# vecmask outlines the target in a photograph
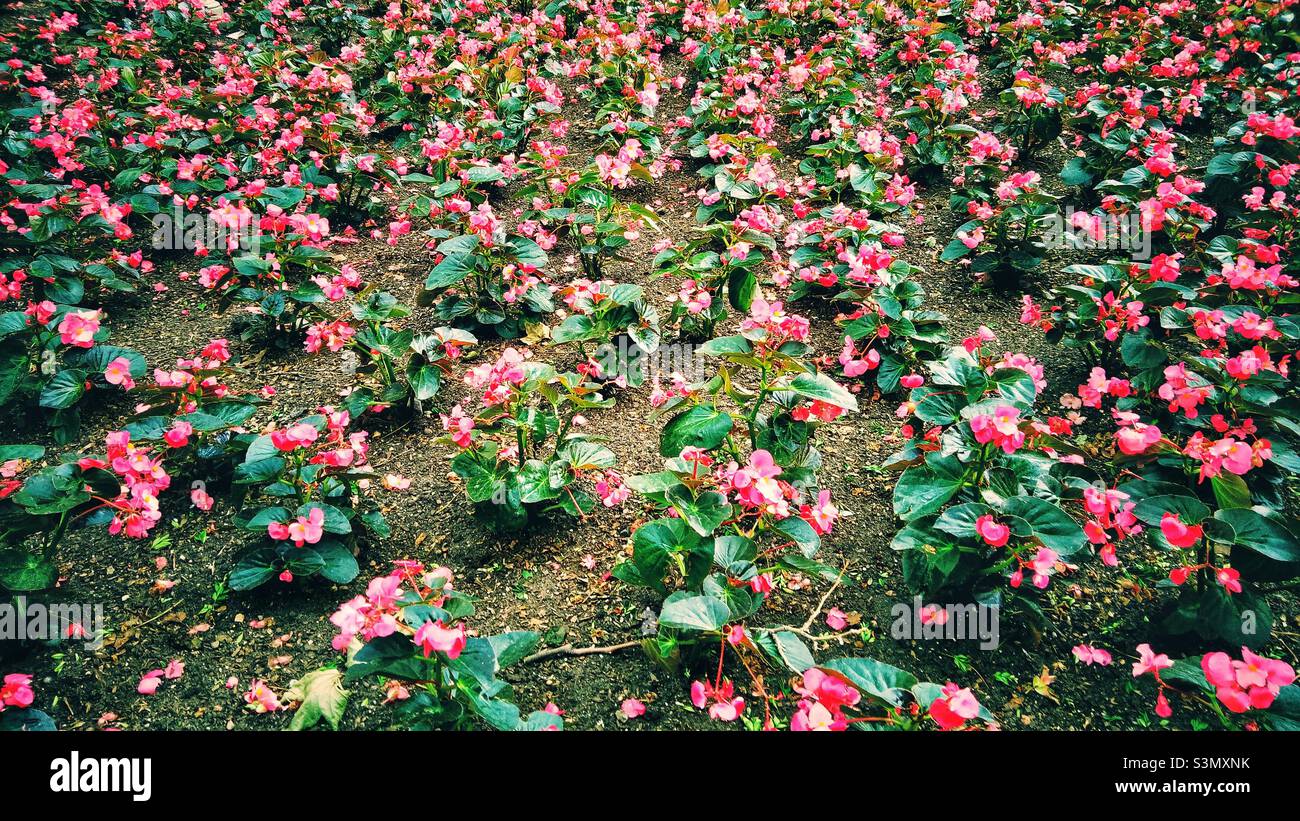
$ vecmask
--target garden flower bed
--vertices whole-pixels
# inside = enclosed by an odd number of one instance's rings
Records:
[[[1297,194],[1300,55],[1292,2],[1115,4],[1008,1],[430,2],[27,2],[0,24],[0,450],[0,604],[15,632],[0,644],[0,728],[9,729],[1135,729],[1297,729],[1297,588],[1300,575]]]

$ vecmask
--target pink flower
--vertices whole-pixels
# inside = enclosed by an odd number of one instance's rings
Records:
[[[1108,651],[1083,644],[1075,646],[1072,650],[1073,654],[1077,660],[1086,665],[1098,664],[1100,666],[1109,666],[1112,662],[1112,656]]]
[[[802,697],[798,710],[791,719],[790,730],[795,731],[842,731],[848,728],[849,720],[843,708],[856,706],[860,700],[860,692],[838,675],[825,672],[817,668],[809,668],[803,675],[802,682],[794,687]]]
[[[286,429],[273,431],[271,435],[272,442],[278,450],[286,452],[292,451],[300,447],[305,447],[316,441],[319,434],[316,428],[312,425],[304,423],[298,423]]]
[[[1137,677],[1149,672],[1157,674],[1160,670],[1170,668],[1173,663],[1166,654],[1155,654],[1149,644],[1144,643],[1137,646],[1140,657],[1139,662],[1134,662],[1132,668],[1133,676]]]
[[[450,433],[453,443],[462,448],[468,448],[472,442],[471,434],[475,425],[474,420],[464,414],[461,405],[457,404],[453,408],[450,415],[440,414],[441,422],[444,430]]]
[[[390,474],[383,476],[382,484],[385,489],[391,491],[403,491],[409,489],[411,482],[409,479],[397,474]]]
[[[611,470],[600,473],[594,484],[594,490],[604,506],[610,508],[620,505],[630,497],[631,490],[625,483],[621,475]]]
[[[1008,526],[997,522],[991,514],[986,514],[978,517],[975,527],[977,532],[990,547],[998,548],[1004,546],[1009,540],[1010,531]]]
[[[205,511],[211,510],[214,504],[214,499],[201,487],[195,487],[191,492],[191,500],[194,506],[200,510]]]
[[[1117,442],[1120,451],[1126,455],[1139,455],[1161,440],[1161,432],[1156,426],[1137,423],[1131,426],[1121,428],[1116,434]]]
[[[164,670],[154,670],[145,674],[140,680],[137,686],[137,693],[144,695],[153,695],[161,684],[164,674]]]
[[[323,525],[325,516],[324,509],[319,507],[313,507],[307,517],[299,516],[295,521],[288,523],[272,522],[268,523],[268,534],[272,539],[281,540],[292,540],[297,547],[302,547],[306,544],[314,544],[319,542],[323,534]]]
[[[1216,580],[1228,593],[1233,594],[1240,593],[1244,590],[1240,580],[1240,572],[1232,568],[1219,568],[1215,574]]]
[[[163,672],[164,678],[172,680],[181,678],[184,672],[184,663],[177,659],[172,659]]]
[[[412,641],[421,648],[426,658],[436,651],[444,653],[451,659],[457,658],[466,645],[466,636],[463,626],[457,626],[453,628],[446,628],[441,621],[427,621],[417,630]]]
[[[969,422],[972,433],[977,442],[981,444],[992,442],[1008,454],[1014,454],[1024,443],[1025,437],[1020,428],[1019,410],[1012,406],[1003,405],[996,407],[992,415],[976,415]]]
[[[768,503],[777,504],[783,501],[783,495],[780,485],[775,479],[783,472],[768,451],[760,449],[751,454],[747,465],[737,470],[732,476],[731,483],[741,501],[756,507],[761,507]]]
[[[969,353],[976,353],[985,343],[989,342],[996,341],[996,336],[991,329],[983,325],[978,327],[976,334],[963,340],[963,347]],[[978,231],[977,234],[982,235],[982,231]]]
[[[164,433],[163,438],[168,447],[179,448],[186,446],[189,442],[189,438],[193,433],[193,428],[190,423],[180,420],[175,420],[172,426]]]
[[[1250,709],[1266,709],[1271,706],[1281,688],[1291,685],[1297,678],[1294,669],[1283,661],[1261,657],[1243,646],[1241,661],[1233,660],[1224,652],[1207,653],[1202,659],[1202,669],[1210,685],[1215,687],[1218,700],[1235,713],[1243,713]]]
[[[82,348],[88,348],[93,347],[95,334],[99,331],[100,323],[100,315],[98,311],[69,311],[63,318],[58,327],[61,344]]]
[[[1172,714],[1172,710],[1163,689],[1158,692],[1155,713],[1162,718],[1169,718]]]
[[[109,384],[121,386],[125,390],[129,391],[135,387],[135,383],[131,375],[131,361],[125,357],[119,356],[107,364],[104,373],[104,378]]]
[[[723,680],[720,686],[716,688],[706,682],[696,681],[691,684],[691,702],[698,708],[703,709],[707,706],[710,719],[728,722],[736,720],[743,711],[745,705],[744,698],[734,697],[734,686],[730,680]]]
[[[962,728],[966,721],[977,718],[981,706],[968,688],[961,688],[956,683],[948,682],[944,687],[941,695],[929,705],[928,713],[939,725],[942,730],[954,730]]]
[[[633,719],[642,716],[646,711],[646,707],[644,703],[634,698],[628,698],[622,702],[620,710],[627,719]]]
[[[274,692],[262,681],[254,678],[250,683],[250,688],[244,695],[244,700],[251,711],[261,714],[281,710],[282,706]]]
[[[1185,525],[1177,514],[1170,512],[1165,512],[1160,523],[1161,533],[1172,546],[1180,548],[1187,548],[1196,544],[1202,537],[1202,527],[1198,525]]]
[[[846,614],[838,608],[832,608],[827,611],[826,620],[826,624],[833,630],[840,631],[845,629],[848,623]]]
[[[28,674],[12,673],[6,675],[0,688],[0,712],[6,707],[28,708],[34,700],[34,692],[31,686],[32,677]]]
[[[818,494],[816,506],[802,505],[800,509],[800,514],[814,529],[820,535],[825,535],[831,532],[835,522],[839,516],[839,510],[831,501],[831,492],[826,489],[821,489]]]
[[[1033,585],[1040,589],[1046,588],[1049,583],[1050,575],[1054,572],[1056,563],[1059,557],[1057,553],[1049,548],[1041,547],[1029,565],[1033,572]]]

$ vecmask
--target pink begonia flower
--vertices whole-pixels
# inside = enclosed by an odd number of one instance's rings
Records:
[[[282,706],[276,694],[262,681],[254,678],[250,683],[250,688],[244,695],[244,699],[250,710],[259,714],[281,710]]]
[[[1132,672],[1134,677],[1140,676],[1149,672],[1157,673],[1161,670],[1171,667],[1173,663],[1166,654],[1155,654],[1149,644],[1143,643],[1136,647],[1140,657],[1138,661],[1133,663]]]
[[[1240,593],[1244,590],[1240,580],[1240,572],[1233,568],[1218,568],[1215,573],[1216,580],[1228,593],[1233,594]]]
[[[445,653],[451,659],[457,658],[466,645],[466,636],[463,626],[448,628],[443,625],[441,621],[427,621],[417,630],[412,641],[421,648],[426,658],[436,651]]]
[[[1049,583],[1050,575],[1054,572],[1056,563],[1059,557],[1057,553],[1049,548],[1041,547],[1029,565],[1033,571],[1033,585],[1040,589],[1045,589]]]
[[[694,681],[691,687],[691,701],[698,708],[703,709],[707,706],[710,719],[728,722],[736,720],[744,710],[745,702],[743,698],[734,696],[734,686],[730,680],[724,680],[720,686],[716,688],[706,682]]]
[[[153,695],[161,684],[164,674],[164,670],[154,670],[145,674],[140,680],[137,686],[137,693],[144,695]]]
[[[191,424],[180,420],[176,420],[171,427],[164,434],[163,439],[170,448],[178,448],[185,447],[189,442],[189,438],[193,433],[193,428]]]
[[[732,478],[732,485],[743,502],[760,507],[766,503],[776,504],[782,501],[783,495],[779,484],[776,479],[782,472],[782,468],[777,465],[768,451],[760,449],[751,454],[747,465],[737,470]]]
[[[1201,539],[1203,531],[1200,525],[1187,525],[1182,522],[1178,514],[1165,511],[1160,522],[1161,533],[1172,546],[1180,548],[1187,548],[1193,546]]]
[[[302,547],[306,544],[317,544],[323,536],[323,526],[325,517],[324,508],[314,506],[306,517],[298,516],[296,520],[290,523],[270,522],[267,526],[268,535],[274,540],[292,540],[297,547]]]
[[[306,447],[317,440],[319,433],[313,425],[303,423],[299,423],[282,430],[276,430],[271,433],[271,439],[273,444],[278,450],[287,452],[292,451],[300,447]]]
[[[986,514],[977,518],[975,529],[984,541],[991,547],[998,548],[1007,544],[1011,532],[1007,525],[996,522],[994,515]]]
[[[959,730],[967,721],[978,717],[980,705],[968,688],[961,688],[955,683],[949,682],[943,687],[942,694],[929,705],[928,713],[939,725],[942,730]]]
[[[1161,432],[1156,426],[1137,423],[1131,426],[1121,428],[1116,434],[1117,444],[1120,451],[1126,455],[1140,455],[1161,440]]]
[[[119,356],[107,364],[104,373],[105,381],[112,385],[117,385],[128,391],[135,387],[135,382],[131,375],[131,361],[125,357]]]
[[[622,702],[620,709],[623,715],[628,719],[632,719],[644,715],[646,708],[645,704],[634,698],[628,698]]]
[[[207,493],[201,488],[194,488],[191,493],[191,501],[196,508],[203,511],[209,511],[213,506],[215,501],[212,496]]]
[[[57,330],[60,334],[60,342],[65,345],[82,348],[93,348],[95,334],[99,331],[100,323],[100,315],[98,311],[68,311],[61,320]]]
[[[385,489],[391,491],[403,491],[409,489],[411,484],[411,480],[400,475],[390,473],[383,477],[382,484]]]
[[[1086,665],[1096,664],[1100,666],[1109,666],[1112,662],[1112,655],[1106,650],[1088,645],[1081,644],[1073,647],[1072,652],[1076,659]]]
[[[1242,660],[1233,660],[1224,652],[1207,653],[1202,659],[1202,669],[1209,684],[1215,688],[1218,700],[1235,713],[1243,713],[1250,709],[1266,709],[1271,706],[1281,688],[1291,685],[1296,679],[1296,673],[1290,665],[1280,660],[1269,659],[1255,654],[1246,647],[1242,647]]]
[[[5,707],[28,708],[34,701],[34,691],[31,686],[32,676],[28,674],[16,673],[6,674],[0,687],[0,712]]]
[[[840,631],[847,627],[848,621],[845,613],[838,608],[832,608],[827,611],[826,620],[826,624],[833,630]]]

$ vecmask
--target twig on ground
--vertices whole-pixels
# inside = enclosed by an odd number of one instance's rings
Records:
[[[848,565],[847,560],[840,571],[831,587],[821,599],[805,621],[802,626],[802,630],[807,631],[811,626],[816,617],[822,610],[824,606],[840,585],[847,571]]]
[[[640,641],[629,641],[614,645],[575,648],[571,643],[537,652],[523,659],[520,663],[527,664],[560,655],[573,656],[580,656],[600,654],[610,654],[642,645]]]
[[[816,635],[811,632],[812,625],[816,618],[824,609],[827,602],[839,587],[847,571],[849,562],[845,562],[831,587],[822,597],[801,626],[785,625],[764,629],[767,633],[789,632],[800,636],[809,641],[816,642],[825,642],[838,641],[867,632],[867,628],[861,627],[825,635]]]

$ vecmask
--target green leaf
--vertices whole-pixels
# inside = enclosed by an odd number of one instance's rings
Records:
[[[431,272],[426,279],[424,286],[426,290],[439,290],[461,282],[475,270],[475,256],[467,253],[457,253],[446,256]]]
[[[1141,498],[1133,510],[1134,514],[1141,522],[1157,528],[1166,512],[1177,514],[1185,524],[1198,524],[1211,514],[1209,508],[1194,496],[1179,494],[1170,494]]]
[[[248,552],[241,556],[230,573],[229,582],[232,589],[236,591],[246,591],[260,586],[276,575],[275,566],[277,554],[273,548],[263,547]]]
[[[285,464],[284,458],[276,456],[264,458],[249,462],[243,462],[234,469],[234,481],[238,484],[253,484],[267,482],[277,477],[284,468]]]
[[[779,631],[771,634],[780,657],[789,669],[796,673],[801,674],[815,665],[815,661],[810,651],[801,639],[794,633],[787,631]]]
[[[1085,159],[1081,157],[1073,157],[1065,164],[1059,175],[1063,183],[1069,186],[1085,186],[1091,182],[1094,175],[1087,169]]]
[[[893,496],[894,513],[905,521],[911,521],[937,512],[955,495],[962,486],[964,467],[954,456],[930,456],[925,463],[905,470],[896,484]]]
[[[30,319],[27,314],[21,311],[14,311],[0,314],[0,339],[4,338],[16,333],[26,330]]]
[[[559,494],[558,489],[552,487],[549,478],[549,470],[547,464],[537,459],[528,459],[517,473],[517,478],[521,503],[529,504],[552,500]]]
[[[733,268],[728,277],[728,300],[732,307],[741,312],[748,312],[757,288],[757,278],[752,272],[744,268]]]
[[[838,673],[859,689],[893,706],[901,706],[906,695],[918,682],[915,676],[891,665],[868,658],[842,658],[832,660],[820,665],[822,669]]]
[[[725,494],[715,491],[705,491],[697,496],[687,487],[679,484],[671,488],[666,494],[666,499],[689,525],[702,536],[708,536],[733,514],[733,509]]]
[[[513,665],[526,658],[535,651],[541,639],[541,635],[533,631],[512,631],[505,633],[489,636],[487,640],[493,651],[495,658],[495,666],[497,671]]]
[[[45,454],[46,450],[44,447],[37,445],[0,445],[0,462],[4,462],[18,459],[30,461],[39,459]]]
[[[39,731],[46,732],[56,731],[57,727],[52,718],[42,711],[30,708],[22,709],[13,708],[0,713],[0,732],[35,732]]]
[[[59,371],[41,392],[39,402],[41,407],[59,409],[71,407],[85,394],[85,382],[87,375],[84,371],[73,369]]]
[[[476,503],[490,501],[503,483],[497,475],[478,461],[473,451],[465,450],[455,456],[451,464],[453,471],[466,482],[466,490],[469,500]],[[488,457],[493,457],[496,453],[490,453]]]
[[[840,408],[853,411],[858,411],[857,400],[849,391],[825,374],[819,373],[804,373],[795,377],[788,387],[804,397],[822,401]]]
[[[1064,556],[1074,553],[1086,544],[1087,538],[1081,526],[1072,518],[1057,506],[1042,499],[1028,496],[1018,496],[1007,500],[1002,507],[1002,512],[1026,521],[1037,538],[1047,547]]]
[[[54,564],[38,554],[34,554],[20,549],[0,550],[0,588],[12,593],[21,593],[41,591],[54,588],[58,574]]]
[[[408,376],[412,392],[416,399],[422,402],[427,402],[437,394],[441,385],[441,373],[438,368],[428,365],[412,368]]]
[[[676,457],[687,447],[694,447],[709,451],[721,444],[734,427],[731,415],[720,411],[709,405],[697,405],[676,416],[666,425],[662,434],[660,452],[662,456]]]
[[[284,695],[285,701],[300,702],[288,727],[292,732],[311,728],[324,719],[332,729],[337,731],[348,701],[348,693],[342,689],[342,673],[336,668],[324,668],[312,672],[300,679],[292,680]]]
[[[742,336],[734,336],[718,337],[709,340],[702,344],[698,350],[702,354],[714,356],[724,356],[730,354],[748,355],[753,353],[752,343]]]
[[[561,344],[576,341],[586,340],[592,338],[595,326],[591,317],[580,314],[575,314],[568,317],[557,327],[552,332],[551,338],[554,343]]]
[[[1241,476],[1229,473],[1222,473],[1211,478],[1211,484],[1216,500],[1221,508],[1251,508],[1251,495],[1249,487]]]
[[[633,536],[633,566],[636,571],[636,582],[660,589],[670,556],[678,554],[685,556],[701,550],[702,541],[695,531],[680,518],[664,517],[638,527]]]
[[[556,456],[565,460],[572,468],[582,471],[613,468],[616,463],[616,455],[605,446],[588,441],[578,440],[569,440],[556,451]]]
[[[647,495],[663,493],[672,487],[681,484],[681,480],[676,474],[668,471],[630,476],[625,480],[628,487],[632,490],[643,495]]]
[[[497,166],[474,166],[465,171],[464,176],[467,181],[473,183],[482,183],[495,182],[504,178],[503,172]]]
[[[1300,543],[1294,535],[1282,525],[1249,508],[1231,508],[1217,511],[1213,517],[1230,525],[1235,532],[1235,544],[1246,548],[1279,562],[1300,562]]]
[[[658,620],[660,625],[673,628],[706,632],[717,632],[729,621],[730,609],[726,603],[712,596],[697,595],[681,591],[669,596],[665,601]]]
[[[979,537],[974,524],[981,516],[993,514],[993,509],[988,505],[981,503],[967,503],[953,506],[945,510],[934,523],[934,527],[961,539],[974,539]]]
[[[324,578],[338,584],[346,584],[356,579],[360,572],[359,565],[351,550],[341,542],[331,539],[323,539],[318,543],[312,546],[324,564],[317,571]]]
[[[776,523],[774,530],[793,540],[800,551],[807,559],[815,556],[820,547],[821,540],[817,533],[808,522],[797,516],[792,516]]]

